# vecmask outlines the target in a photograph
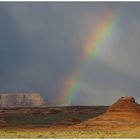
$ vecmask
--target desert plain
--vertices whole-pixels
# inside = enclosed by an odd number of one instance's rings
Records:
[[[135,101],[134,97],[122,97],[110,106],[47,106],[47,105],[35,107],[35,106],[30,107],[25,105],[21,107],[17,105],[18,106],[14,106],[8,107],[10,106],[4,107],[4,106],[0,108],[0,138],[140,138],[139,129],[140,131],[140,105]]]

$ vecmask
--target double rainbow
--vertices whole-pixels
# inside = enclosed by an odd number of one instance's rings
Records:
[[[114,29],[116,25],[119,15],[118,13],[114,12],[107,12],[109,13],[105,13],[97,23],[97,26],[94,26],[94,27],[91,31],[90,35],[88,36],[85,44],[82,50],[80,57],[80,61],[76,68],[74,68],[71,74],[69,74],[65,80],[65,83],[62,88],[59,95],[61,100],[60,103],[70,105],[74,95],[75,95],[78,90],[80,86],[80,81],[82,77],[86,74],[86,70],[88,66],[88,62],[95,57],[99,55],[104,45],[103,45],[111,36]]]

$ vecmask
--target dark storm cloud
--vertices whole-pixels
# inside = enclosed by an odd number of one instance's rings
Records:
[[[139,93],[140,89],[139,82],[140,84],[140,79],[139,77],[135,77],[124,72],[116,69],[98,60],[94,60],[93,62],[90,62],[90,66],[87,71],[86,76],[85,74],[81,83],[80,90],[79,91],[73,100],[73,104],[75,101],[77,104],[81,104],[86,105],[88,100],[88,104],[90,105],[95,104],[93,105],[98,105],[103,104],[101,105],[107,104],[109,105],[110,104],[121,96],[134,96],[139,102]],[[86,91],[86,95],[85,93]]]
[[[89,33],[90,29],[89,27],[94,26],[95,21],[99,19],[102,14],[108,11],[117,11],[121,14],[121,19],[118,23],[117,27],[117,31],[113,34],[111,43],[113,52],[112,53],[114,57],[113,60],[118,62],[112,64],[108,64],[101,59],[91,62],[85,76],[81,81],[81,87],[72,102],[74,104],[107,104],[112,102],[121,96],[131,95],[138,97],[140,89],[138,85],[140,84],[140,69],[139,46],[140,42],[139,38],[140,32],[140,18],[139,14],[140,10],[140,3],[124,3],[120,2],[116,3],[111,2],[81,3],[75,2],[68,3],[64,2],[58,3],[57,2],[33,3],[0,3],[0,17],[1,19],[0,28],[0,87],[1,91],[9,92],[41,92],[42,94],[50,104],[57,104],[58,90],[62,83],[61,83],[66,75],[70,74],[80,60],[80,51],[83,46],[84,41]],[[131,63],[132,67],[130,70],[130,65]]]
[[[6,85],[12,82],[12,79],[16,78],[14,74],[16,69],[17,71],[20,69],[19,65],[21,65],[24,61],[23,62],[24,57],[24,53],[26,49],[26,42],[17,28],[14,24],[13,20],[9,15],[4,7],[0,5],[0,15],[1,19],[0,26],[0,73],[1,81],[0,79],[1,90],[3,86],[4,87],[8,87]]]

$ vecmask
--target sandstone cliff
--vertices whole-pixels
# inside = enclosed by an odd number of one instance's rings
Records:
[[[74,129],[84,129],[101,130],[111,130],[109,129],[118,130],[126,130],[134,128],[140,126],[140,105],[137,103],[136,103],[134,98],[132,97],[121,97],[116,103],[112,104],[105,113],[95,118],[92,118],[75,126],[71,127]]]
[[[41,95],[38,93],[12,93],[14,94],[10,93],[3,93],[1,94],[0,95],[0,107],[36,107],[45,105],[45,102]]]
[[[95,120],[100,120],[104,121],[102,120],[111,121],[132,121],[132,120],[136,121],[140,121],[140,105],[137,103],[136,103],[134,98],[132,97],[121,97],[118,101],[108,108],[108,109],[106,113],[96,118]]]

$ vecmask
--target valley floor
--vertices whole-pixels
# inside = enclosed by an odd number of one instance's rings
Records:
[[[106,111],[108,107],[106,106],[91,106],[93,107],[87,106],[83,107],[79,106],[75,107],[71,106],[73,107],[55,107],[47,108],[49,107],[41,108],[5,108],[0,110],[0,138],[124,138],[131,130],[126,129],[122,129],[116,130],[111,127],[109,128],[112,128],[107,130],[109,131],[103,130],[98,131],[100,130],[99,129],[95,130],[79,129],[75,130],[73,126],[74,126],[91,118],[94,118],[102,114]],[[139,130],[134,131],[132,137],[138,137],[140,138],[137,134],[139,134]],[[132,136],[127,136],[130,138]],[[103,125],[105,125],[104,122]]]

